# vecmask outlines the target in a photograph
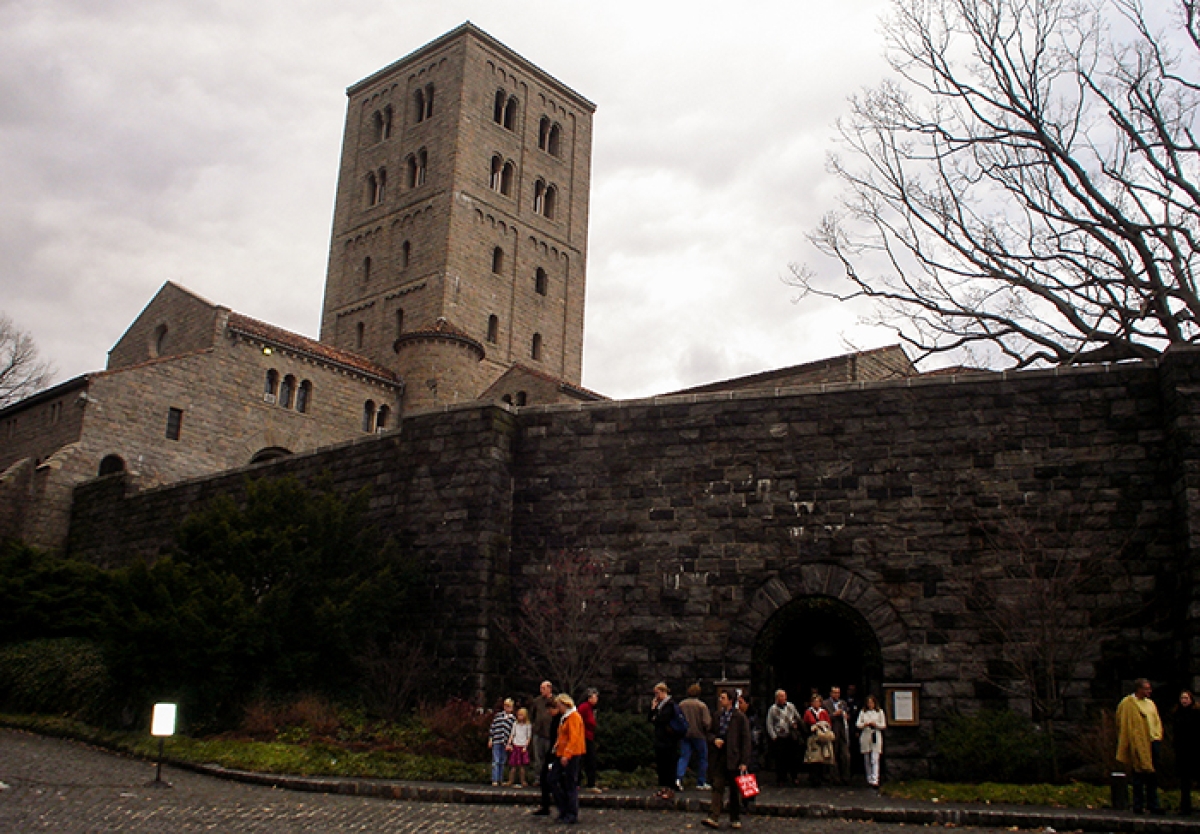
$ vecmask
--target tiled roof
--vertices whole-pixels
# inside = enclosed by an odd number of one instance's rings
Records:
[[[482,355],[486,354],[483,345],[477,340],[461,329],[448,322],[445,318],[439,317],[433,327],[414,330],[402,333],[394,342],[394,346],[398,347],[402,343],[430,338],[442,338],[462,342],[478,351]]]
[[[558,385],[563,389],[575,394],[584,399],[601,401],[610,399],[599,393],[578,385],[569,382],[561,378],[530,367],[521,363],[514,363],[509,372],[519,371]]]
[[[230,311],[227,328],[232,331],[280,348],[302,354],[393,384],[401,381],[396,373],[357,354],[339,349],[235,312]]]

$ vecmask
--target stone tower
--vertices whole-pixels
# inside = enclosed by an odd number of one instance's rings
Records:
[[[350,88],[320,334],[321,341],[363,355],[399,373],[406,380],[405,410],[473,399],[517,362],[578,386],[581,379],[584,300],[593,104],[468,22]]]

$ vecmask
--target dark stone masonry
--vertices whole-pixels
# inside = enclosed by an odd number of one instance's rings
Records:
[[[611,705],[641,703],[653,682],[744,681],[761,701],[782,685],[801,703],[810,688],[853,682],[873,692],[894,683],[919,686],[919,723],[890,730],[889,753],[893,775],[924,771],[934,724],[947,711],[1003,703],[1029,709],[1005,690],[998,634],[978,609],[981,590],[1036,605],[1028,580],[1010,570],[1022,556],[1047,565],[1086,563],[1067,603],[1078,627],[1097,631],[1075,671],[1068,716],[1079,719],[1094,705],[1112,706],[1138,675],[1175,687],[1197,683],[1197,553],[1200,546],[1200,351],[1179,350],[1156,362],[1002,374],[980,374],[515,409],[483,403],[407,416],[393,433],[182,484],[140,493],[119,474],[77,488],[69,540],[72,553],[107,565],[156,556],[168,547],[173,529],[189,511],[218,493],[240,491],[247,477],[330,477],[340,491],[371,487],[371,523],[404,539],[433,570],[437,585],[428,620],[443,669],[462,694],[494,696],[514,685],[492,624],[510,613],[553,553],[584,552],[606,565],[605,592],[618,615],[603,621],[618,649],[608,680],[598,681]]]

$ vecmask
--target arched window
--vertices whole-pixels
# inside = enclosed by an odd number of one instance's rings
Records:
[[[531,358],[536,361],[540,361],[542,358],[542,337],[540,333],[535,333],[532,338],[531,347]]]
[[[543,296],[547,295],[548,282],[548,278],[547,274],[543,268],[537,267],[535,274],[535,292]]]
[[[511,131],[515,131],[518,107],[518,100],[514,97],[509,97],[504,107],[503,120],[503,127]]]
[[[496,274],[500,274],[503,270],[504,252],[501,247],[494,247],[492,254],[492,258],[491,271]]]
[[[267,371],[264,390],[264,400],[274,403],[278,388],[279,377],[278,372],[272,369]]]
[[[386,168],[380,168],[377,174],[377,178],[378,182],[376,203],[381,203],[384,201],[385,197],[387,178]]]
[[[427,174],[427,164],[428,158],[426,149],[421,149],[415,154],[409,156],[407,160],[408,172],[408,188],[415,188],[425,183]]]
[[[502,158],[498,155],[494,155],[491,159],[489,181],[489,187],[496,192],[500,191],[503,163]]]
[[[98,476],[103,476],[117,473],[125,471],[125,462],[119,455],[111,454],[106,456],[100,461],[98,472]]]
[[[361,350],[363,347],[365,339],[365,327],[364,323],[360,322],[356,326],[356,349]]]
[[[279,459],[293,454],[288,449],[281,447],[267,447],[260,450],[253,455],[250,461],[251,464],[266,462]]]
[[[304,380],[297,389],[296,400],[296,411],[302,413],[307,413],[311,403],[312,389],[311,381]]]
[[[434,86],[431,82],[423,88],[419,89],[414,93],[415,113],[415,121],[419,123],[432,117],[434,110]]]
[[[498,340],[499,318],[495,315],[491,315],[488,320],[487,333],[487,340],[489,343],[496,344]]]
[[[506,92],[502,89],[498,89],[495,95],[493,107],[493,121],[498,124],[503,124],[506,99]]]
[[[404,331],[404,312],[403,308],[398,308],[395,312],[395,333],[398,338]]]
[[[558,124],[554,124],[549,131],[547,139],[546,148],[547,152],[556,157],[560,157],[561,129]]]
[[[372,137],[374,142],[381,142],[384,138],[384,119],[382,111],[375,111],[372,115]]]
[[[557,199],[558,191],[556,186],[551,185],[547,187],[544,201],[543,214],[547,219],[555,219],[557,208]]]
[[[527,393],[524,391],[518,391],[516,397],[516,406],[525,406],[527,403]]]
[[[548,117],[544,116],[539,120],[538,147],[541,150],[546,150],[548,145],[549,135],[551,128],[551,123]]]
[[[533,200],[533,212],[536,214],[543,214],[546,189],[546,183],[539,179],[535,182]]]
[[[379,185],[375,172],[370,172],[366,175],[365,186],[365,191],[366,203],[367,207],[376,205],[378,201],[379,191]]]
[[[293,404],[293,396],[295,389],[296,382],[295,377],[289,374],[285,376],[280,387],[279,404],[284,408],[291,408]]]
[[[371,275],[371,270],[372,262],[370,257],[366,257],[363,259],[362,270],[362,281],[365,283],[369,282]]]
[[[377,413],[375,425],[375,431],[380,432],[386,429],[387,427],[390,411],[389,407],[385,404],[379,406]]]
[[[503,403],[511,405],[513,404],[513,400],[511,395],[506,394],[501,397]]]
[[[500,192],[506,196],[511,196],[515,177],[515,167],[512,162],[505,162],[501,173],[500,186]]]
[[[409,265],[411,256],[411,242],[406,240],[402,243],[400,251],[400,269],[407,269]]]
[[[383,109],[382,122],[382,129],[380,139],[383,140],[389,139],[392,131],[393,115],[393,109],[390,104]]]
[[[168,326],[164,323],[159,325],[155,330],[149,347],[152,359],[165,354],[167,342]]]
[[[362,432],[369,432],[373,431],[375,419],[375,414],[376,408],[375,404],[371,399],[364,403],[362,419]]]

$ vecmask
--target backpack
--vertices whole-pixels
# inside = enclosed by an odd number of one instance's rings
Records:
[[[672,734],[680,738],[685,737],[689,730],[689,725],[685,715],[677,703],[672,702],[674,712],[668,727]]]

